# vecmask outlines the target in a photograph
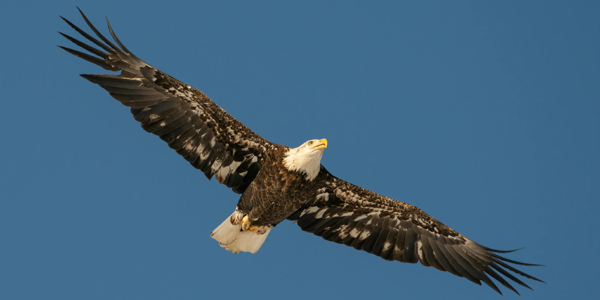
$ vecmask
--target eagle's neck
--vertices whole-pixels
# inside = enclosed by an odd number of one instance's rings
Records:
[[[286,168],[290,171],[294,171],[304,173],[306,181],[311,181],[316,178],[320,170],[320,163],[323,153],[322,149],[320,150],[310,150],[306,148],[299,148],[291,148],[285,153],[283,161]]]

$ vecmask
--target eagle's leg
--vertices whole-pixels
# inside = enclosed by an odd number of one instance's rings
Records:
[[[240,228],[244,231],[248,231],[253,232],[260,234],[262,234],[266,232],[267,228],[267,226],[262,226],[252,225],[250,219],[249,221],[248,215],[245,215],[242,219],[241,224],[242,228]]]

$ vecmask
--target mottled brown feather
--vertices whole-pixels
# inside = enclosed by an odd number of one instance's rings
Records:
[[[252,181],[260,168],[265,152],[274,146],[228,114],[203,93],[175,79],[151,66],[135,56],[119,41],[109,23],[109,31],[117,45],[113,44],[96,29],[85,15],[81,13],[85,21],[100,40],[95,38],[64,18],[65,22],[86,39],[102,49],[97,49],[70,36],[61,33],[65,38],[94,55],[87,54],[61,46],[68,52],[102,67],[107,70],[122,71],[120,75],[81,75],[86,79],[106,89],[111,96],[130,108],[135,119],[141,123],[143,129],[158,136],[165,141],[196,168],[200,169],[209,179],[216,175],[217,180],[237,193],[242,193]]]
[[[421,264],[465,278],[479,285],[483,282],[499,293],[501,292],[488,276],[490,276],[512,291],[518,292],[501,274],[511,281],[528,288],[531,288],[507,271],[511,271],[531,279],[540,280],[514,268],[503,261],[519,264],[519,262],[509,260],[494,253],[499,251],[481,246],[436,220],[414,206],[385,197],[346,182],[335,177],[323,168],[316,180],[318,192],[311,201],[307,201],[288,218],[297,222],[301,229],[337,243],[344,244],[373,254],[389,260],[411,263],[421,262]],[[500,273],[496,273],[492,268]]]

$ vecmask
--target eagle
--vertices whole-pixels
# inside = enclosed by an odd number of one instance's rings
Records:
[[[267,141],[226,112],[202,92],[164,73],[145,62],[129,51],[117,37],[107,19],[108,29],[114,43],[101,34],[80,9],[84,20],[96,37],[92,36],[61,16],[66,23],[87,40],[88,44],[61,32],[62,36],[90,53],[59,46],[71,54],[110,71],[121,71],[117,74],[80,75],[108,91],[111,96],[130,109],[133,116],[144,130],[159,137],[209,179],[213,178],[241,196],[233,213],[222,222],[210,235],[222,247],[234,253],[246,252],[255,253],[260,249],[272,229],[286,219],[294,222],[303,230],[328,240],[376,255],[386,260],[421,264],[465,278],[479,285],[483,282],[502,295],[500,290],[491,278],[518,294],[511,282],[532,289],[514,274],[539,282],[544,282],[517,269],[513,265],[540,266],[508,259],[500,255],[514,251],[498,250],[482,246],[433,218],[415,206],[383,196],[340,179],[330,173],[320,162],[328,143],[326,139],[312,139],[294,148]]]

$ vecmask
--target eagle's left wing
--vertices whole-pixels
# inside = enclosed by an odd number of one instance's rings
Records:
[[[86,79],[101,86],[124,105],[130,107],[134,118],[141,123],[143,129],[158,136],[196,168],[202,171],[209,180],[213,175],[221,183],[231,188],[234,192],[243,193],[259,171],[265,151],[273,145],[249,129],[222,109],[202,92],[170,76],[148,64],[133,54],[119,40],[108,23],[109,31],[116,45],[101,34],[80,10],[82,16],[87,24],[100,40],[93,37],[69,21],[63,18],[71,27],[96,47],[91,46],[68,35],[60,33],[73,43],[92,54],[88,54],[66,47],[58,46],[70,53],[110,71],[122,71],[117,75],[108,74],[92,75],[81,75]]]
[[[421,262],[423,266],[428,266],[460,276],[480,285],[482,281],[498,292],[502,293],[487,275],[492,277],[511,290],[518,293],[498,272],[513,281],[525,287],[531,288],[506,270],[508,270],[530,279],[542,281],[520,271],[507,263],[530,266],[534,265],[514,261],[495,254],[510,252],[491,249],[478,244],[448,227],[414,206],[385,197],[349,183],[335,177],[322,168],[321,175],[322,185],[317,191],[315,200],[307,203],[287,219],[296,221],[301,229],[322,237],[327,240],[353,247],[381,257],[384,259],[410,263]]]

